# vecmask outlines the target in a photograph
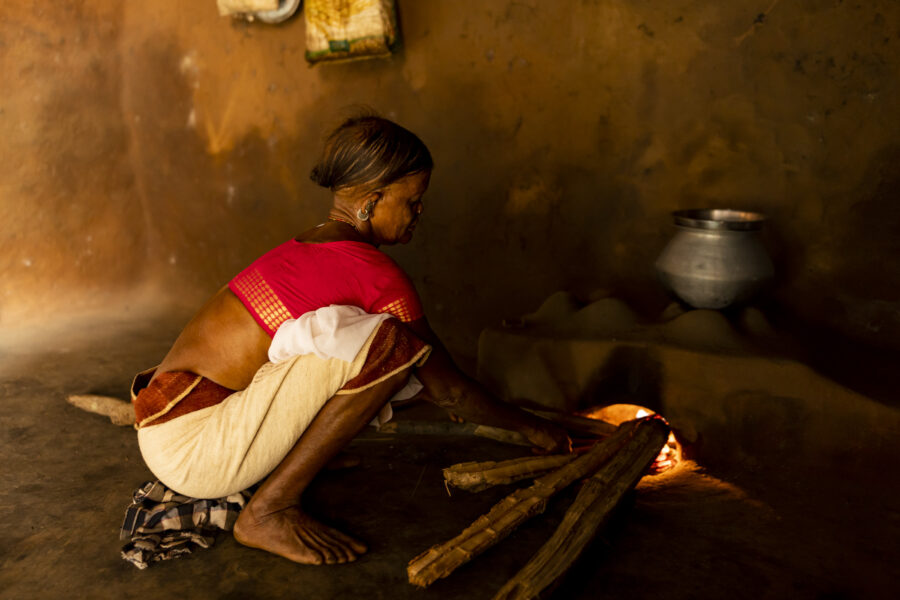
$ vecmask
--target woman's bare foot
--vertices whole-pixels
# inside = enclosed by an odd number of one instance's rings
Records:
[[[243,545],[268,551],[298,563],[319,565],[343,563],[352,561],[367,550],[366,546],[359,541],[319,522],[307,515],[297,505],[257,518],[252,515],[252,510],[248,505],[240,514],[235,524],[233,532],[236,540]]]

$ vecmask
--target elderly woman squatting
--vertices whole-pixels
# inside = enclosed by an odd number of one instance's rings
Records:
[[[563,429],[491,398],[478,383],[461,373],[427,322],[417,294],[406,274],[376,247],[409,242],[422,212],[433,163],[427,148],[413,133],[383,118],[368,116],[349,119],[328,137],[321,159],[310,176],[334,195],[328,220],[265,254],[212,297],[189,322],[159,366],[138,376],[133,389],[142,455],[150,468],[164,484],[186,495],[204,498],[224,497],[262,481],[235,523],[234,536],[240,543],[272,552],[302,564],[328,564],[352,561],[367,548],[361,542],[313,519],[301,509],[301,496],[318,472],[381,411],[414,370],[429,400],[473,422],[516,430],[543,451],[571,451],[571,443]],[[388,313],[394,317],[380,322],[353,362],[307,354],[276,363],[270,361],[271,346],[279,328],[320,308],[334,306],[359,307],[358,313]]]

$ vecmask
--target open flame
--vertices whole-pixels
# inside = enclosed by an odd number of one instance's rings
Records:
[[[670,431],[669,438],[654,461],[651,465],[649,471],[650,474],[658,474],[669,470],[675,467],[681,459],[681,447],[673,432]]]
[[[584,410],[577,413],[581,416],[605,421],[614,425],[618,425],[628,420],[645,418],[654,415],[654,412],[640,406],[627,404],[618,404]],[[648,470],[648,475],[656,475],[674,468],[682,460],[682,447],[674,433],[670,432],[668,440]]]

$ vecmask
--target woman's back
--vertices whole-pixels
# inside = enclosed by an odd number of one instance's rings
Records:
[[[201,375],[225,387],[236,390],[244,389],[250,382],[255,372],[266,362],[270,338],[259,326],[241,302],[227,287],[223,287],[200,309],[183,330],[158,368],[157,374],[169,371],[187,371]]]
[[[189,371],[203,376],[227,388],[238,390],[246,388],[255,373],[267,360],[267,352],[272,336],[283,321],[331,304],[351,304],[372,312],[390,312],[402,321],[409,322],[422,316],[421,304],[413,286],[401,269],[389,258],[370,245],[358,239],[355,230],[343,223],[333,221],[312,229],[270,251],[243,271],[204,305],[183,330],[156,372]]]

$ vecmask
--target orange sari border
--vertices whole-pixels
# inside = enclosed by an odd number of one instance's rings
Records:
[[[197,374],[186,372],[169,372],[161,373],[148,385],[149,378],[153,376],[154,370],[138,374],[132,387],[132,401],[136,416],[135,423],[136,429],[166,422],[188,413],[218,404],[235,392]]]
[[[379,327],[370,345],[365,362],[359,374],[347,382],[336,394],[343,395],[360,392],[386,380],[395,374],[410,367],[424,364],[431,352],[431,346],[425,343],[395,319],[386,319]]]
[[[169,372],[161,373],[153,379],[155,368],[137,374],[132,385],[131,396],[136,418],[135,429],[164,423],[183,415],[216,405],[235,392],[200,375],[189,372]],[[369,346],[365,361],[359,373],[345,384],[336,394],[343,395],[357,393],[379,384],[402,370],[424,364],[431,351],[431,347],[421,340],[395,319],[387,319],[379,325]]]

